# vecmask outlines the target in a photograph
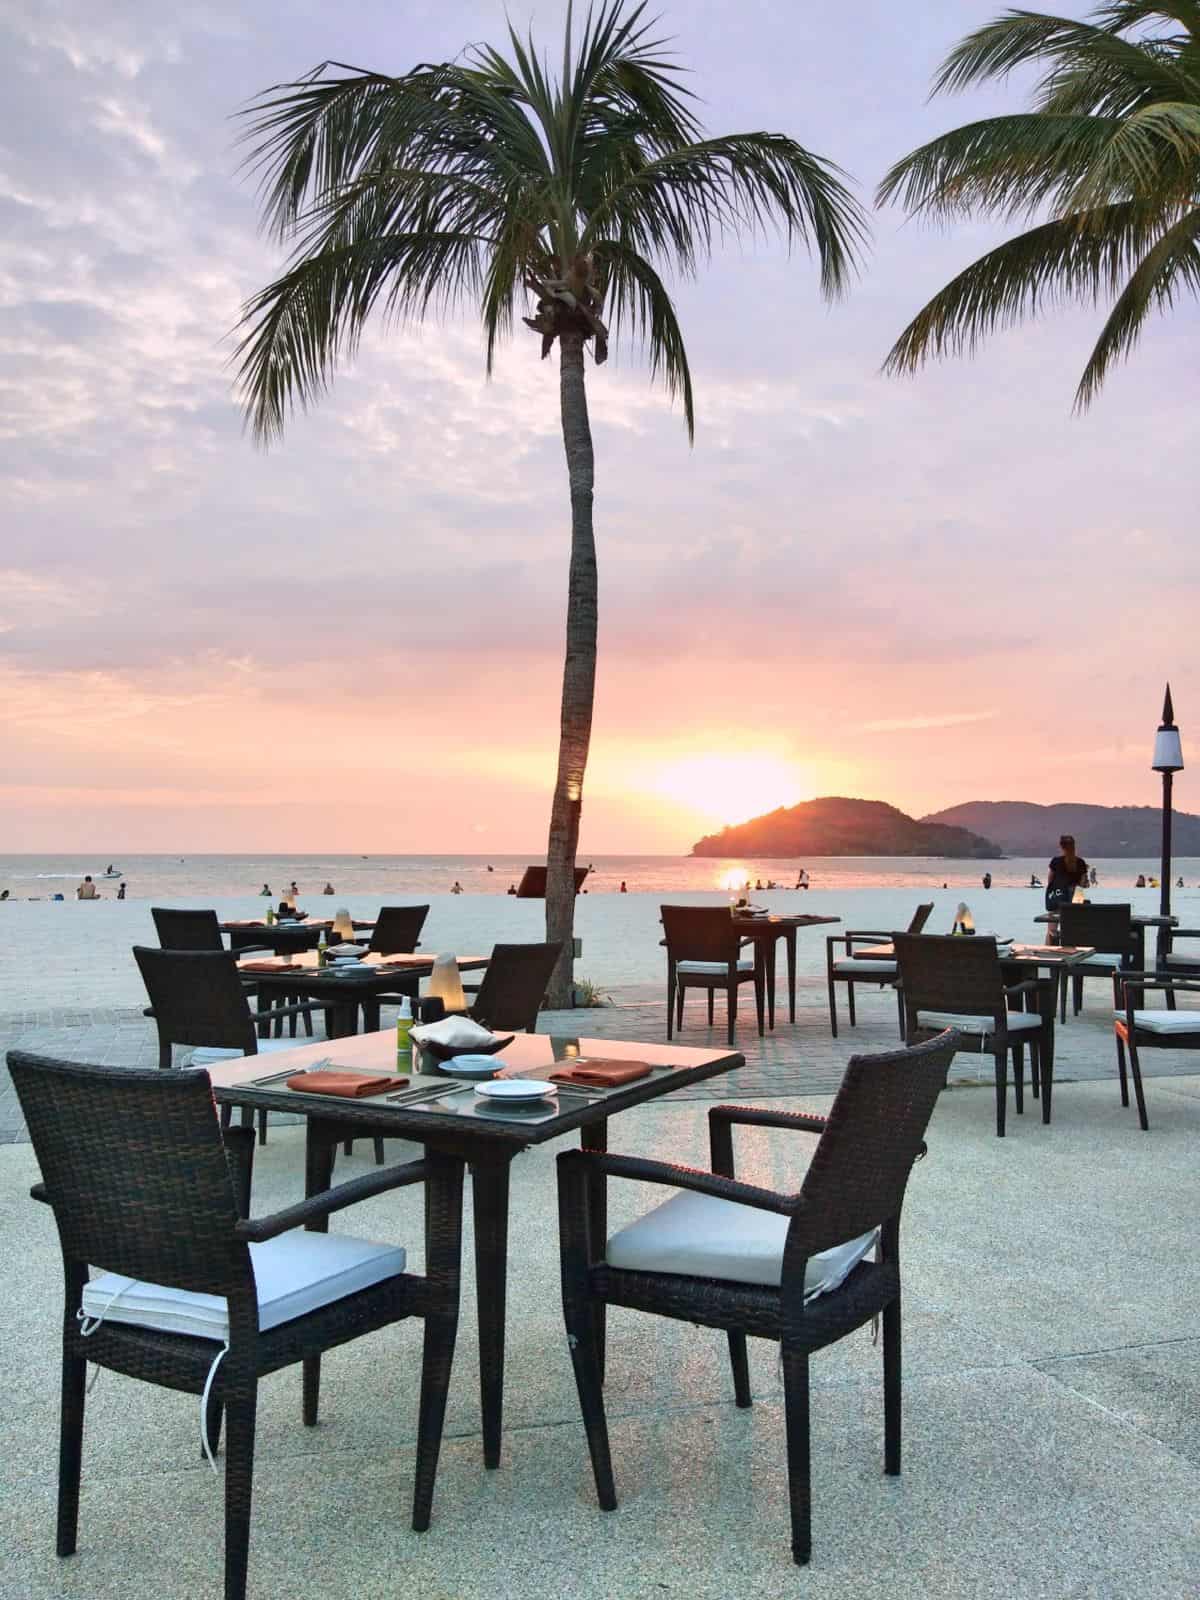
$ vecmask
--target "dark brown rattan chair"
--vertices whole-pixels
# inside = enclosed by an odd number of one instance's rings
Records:
[[[204,951],[221,951],[225,948],[217,913],[211,909],[183,909],[152,907],[151,914],[162,949]]]
[[[899,1228],[905,1188],[956,1047],[957,1037],[947,1032],[929,1043],[880,1056],[852,1058],[828,1117],[725,1105],[710,1110],[711,1174],[648,1159],[574,1151],[558,1157],[561,1258],[565,1320],[600,1507],[616,1509],[602,1388],[602,1310],[612,1304],[727,1331],[737,1406],[751,1405],[746,1337],[764,1338],[781,1344],[793,1558],[804,1565],[812,1552],[808,1356],[882,1315],[885,1473],[899,1474],[901,1452],[901,1286]],[[732,1125],[796,1129],[821,1136],[797,1193],[784,1194],[734,1180]],[[682,1192],[608,1241],[591,1236],[594,1189],[611,1177],[671,1186]]]
[[[538,1015],[562,947],[561,942],[520,944],[495,944],[479,987],[464,986],[466,992],[476,995],[468,1008],[468,1016],[496,1032],[536,1032]]]
[[[1093,946],[1097,953],[1085,961],[1073,962],[1069,970],[1062,968],[1060,979],[1059,1020],[1065,1023],[1068,977],[1072,988],[1073,1014],[1078,1015],[1082,1009],[1084,977],[1099,977],[1111,985],[1116,969],[1140,968],[1143,964],[1143,931],[1133,925],[1130,904],[1080,904],[1066,903],[1060,908],[1058,925],[1060,944],[1069,947]]]
[[[202,1440],[215,1454],[225,1414],[225,1600],[242,1600],[246,1590],[259,1378],[412,1315],[426,1319],[412,1523],[421,1532],[429,1522],[457,1326],[461,1244],[462,1163],[438,1155],[356,1179],[262,1219],[247,1220],[254,1137],[241,1128],[222,1133],[214,1116],[209,1075],[199,1069],[168,1074],[67,1063],[14,1052],[6,1057],[43,1177],[31,1193],[54,1209],[63,1255],[65,1279],[57,1532],[57,1553],[64,1558],[76,1551],[87,1364],[202,1397]],[[321,1231],[293,1233],[306,1225],[322,1231],[330,1213],[383,1192],[418,1183],[426,1185],[424,1278],[405,1271],[402,1251],[355,1240],[359,1287],[335,1300],[328,1279],[346,1243]],[[161,1331],[116,1295],[83,1315],[90,1268],[137,1281],[137,1287],[223,1298],[227,1316],[211,1337]],[[311,1292],[306,1313],[260,1329],[260,1265],[286,1233],[291,1281],[313,1285],[324,1276],[324,1292]],[[304,1422],[317,1421],[317,1389],[305,1382]],[[191,1308],[176,1296],[175,1312]]]
[[[233,956],[226,952],[161,950],[134,946],[133,953],[143,979],[158,1032],[160,1068],[172,1068],[172,1046],[193,1047],[192,1064],[203,1066],[222,1059],[294,1048],[292,1040],[260,1038],[256,1029],[302,1007],[280,1006],[252,1013]],[[259,1141],[266,1140],[266,1112],[258,1111]],[[222,1118],[228,1126],[230,1106],[222,1106]],[[250,1120],[249,1108],[243,1108],[243,1122]]]
[[[848,930],[838,935],[827,936],[827,984],[832,1037],[838,1036],[835,984],[841,982],[846,984],[850,1026],[856,1026],[855,999],[855,985],[864,983],[896,986],[898,974],[894,955],[884,956],[872,955],[871,946],[890,942],[890,934],[872,930]],[[919,905],[906,931],[911,934],[921,933],[934,909],[931,901]],[[904,1034],[903,1003],[897,990],[898,1013],[901,1038]],[[835,947],[845,945],[845,955],[835,955]],[[866,948],[855,949],[856,943]]]
[[[1200,980],[1132,970],[1118,970],[1113,974],[1114,996],[1114,1024],[1122,1105],[1129,1106],[1126,1055],[1128,1049],[1140,1126],[1143,1131],[1149,1131],[1139,1057],[1140,1048],[1200,1050],[1200,1010],[1177,1010],[1173,1003],[1177,993],[1200,993]],[[1168,1003],[1165,1008],[1145,1009],[1143,992],[1148,989],[1162,990]]]
[[[1184,940],[1195,941],[1200,939],[1200,930],[1176,927],[1163,930],[1165,945],[1159,963],[1159,977],[1200,980],[1200,948],[1176,948],[1177,942]],[[1175,990],[1171,987],[1166,990],[1166,1003],[1169,1009],[1175,1009]],[[1133,964],[1144,968],[1144,955]]]
[[[939,936],[896,934],[893,941],[897,956],[905,1015],[905,1038],[912,1044],[950,1027],[963,1036],[959,1049],[976,1040],[979,1051],[993,1054],[995,1069],[997,1137],[1005,1136],[1008,1054],[1012,1055],[1016,1112],[1024,1114],[1023,1075],[1025,1047],[1030,1047],[1034,1093],[1040,1084],[1043,1123],[1049,1124],[1051,1116],[1055,979],[1031,978],[1006,986],[994,937]],[[1015,1009],[1024,1001],[1033,1001],[1034,1009]]]
[[[380,908],[368,947],[369,951],[385,955],[414,953],[419,946],[420,935],[430,909],[428,905],[384,906]]]
[[[660,906],[667,953],[667,1038],[673,1038],[673,1028],[682,1028],[685,990],[689,987],[707,990],[708,1025],[714,1025],[714,991],[723,989],[727,1000],[727,1038],[730,1046],[734,1044],[739,986],[753,982],[759,1037],[764,1035],[764,978],[760,962],[741,958],[741,940],[726,907]]]

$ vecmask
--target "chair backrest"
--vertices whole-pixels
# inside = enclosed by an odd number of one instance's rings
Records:
[[[905,935],[894,934],[894,946],[906,1011],[911,1015],[919,1010],[948,1011],[991,1017],[1005,1007],[1003,977],[995,938],[982,936]]]
[[[161,947],[166,950],[193,951],[219,951],[224,949],[217,913],[211,909],[179,909],[152,907],[151,913]]]
[[[206,1072],[117,1069],[62,1061],[13,1051],[6,1057],[57,1223],[70,1285],[73,1269],[86,1265],[173,1287],[216,1294],[254,1290],[248,1248],[234,1237],[235,1195]]]
[[[785,1248],[784,1281],[811,1255],[898,1220],[911,1168],[921,1152],[927,1127],[945,1080],[960,1036],[948,1031],[923,1044],[879,1055],[851,1057],[799,1192]]]
[[[1068,946],[1092,946],[1100,953],[1128,955],[1132,952],[1133,934],[1132,913],[1130,904],[1074,904],[1067,902],[1059,908],[1059,927],[1061,943]]]
[[[921,933],[934,909],[934,902],[919,904],[906,931],[914,935]]]
[[[143,979],[162,1043],[229,1048],[255,1054],[257,1045],[251,1014],[233,956],[225,952],[184,952],[135,946],[133,952]]]
[[[562,942],[495,945],[470,1013],[473,1018],[496,1031],[534,1031],[540,1006],[562,949]]]
[[[369,945],[369,951],[385,955],[414,953],[417,949],[421,932],[430,908],[426,905],[407,906],[381,906]]]
[[[664,904],[660,908],[669,957],[672,961],[695,960],[727,963],[738,959],[740,939],[727,907],[678,906]]]
[[[268,944],[280,955],[291,954],[317,948],[323,934],[328,938],[328,931],[320,926],[300,926],[280,928],[276,925],[267,931],[267,939],[259,941]]]

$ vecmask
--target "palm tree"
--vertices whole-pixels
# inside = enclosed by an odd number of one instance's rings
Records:
[[[988,332],[1063,301],[1114,302],[1077,387],[1076,408],[1084,410],[1096,395],[1113,361],[1130,353],[1150,312],[1169,308],[1181,293],[1200,290],[1200,3],[1196,0],[1112,0],[1083,21],[1013,10],[969,35],[950,52],[935,78],[933,92],[960,90],[1032,63],[1043,69],[1027,113],[986,118],[948,132],[906,156],[889,171],[878,192],[881,202],[898,198],[910,213],[941,219],[970,214],[1028,221],[1034,225],[978,259],[929,301],[902,333],[885,362],[890,371],[913,371],[929,357],[975,350]]]
[[[644,4],[606,0],[588,12],[576,46],[568,5],[560,77],[554,78],[532,41],[508,29],[511,59],[487,45],[471,46],[457,62],[419,66],[399,77],[326,62],[303,79],[267,90],[249,108],[250,166],[261,175],[265,217],[274,236],[295,246],[286,272],[245,304],[238,356],[245,412],[260,443],[279,434],[295,405],[308,405],[326,389],[340,359],[352,355],[372,310],[403,319],[467,306],[483,319],[488,373],[519,308],[546,355],[559,346],[561,419],[570,491],[571,541],[559,752],[547,851],[546,928],[565,948],[549,992],[552,1005],[569,1003],[575,860],[592,719],[597,637],[597,571],[593,529],[593,454],[585,389],[584,349],[602,364],[611,334],[623,328],[647,349],[651,369],[681,401],[690,438],[695,427],[692,383],[682,335],[659,265],[693,276],[720,237],[773,224],[815,250],[826,296],[842,290],[865,232],[863,215],[834,166],[778,133],[704,137],[677,66],[643,19]]]

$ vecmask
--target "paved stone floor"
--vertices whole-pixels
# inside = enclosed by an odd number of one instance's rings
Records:
[[[834,1091],[853,1053],[897,1047],[896,1015],[891,991],[859,991],[857,1027],[846,1024],[844,997],[839,995],[840,1036],[831,1038],[824,980],[801,977],[798,984],[797,1022],[791,1025],[780,1007],[774,1032],[759,1040],[755,1030],[752,1005],[740,1012],[735,1047],[746,1056],[746,1067],[676,1094],[676,1098],[743,1099]],[[158,1064],[155,1028],[139,1009],[57,1008],[48,1005],[0,1015],[0,1052],[15,1048],[107,1065],[153,1067]],[[552,1035],[666,1041],[665,1003],[661,984],[646,984],[613,991],[610,1005],[585,1011],[542,1014],[538,1030]],[[1055,1082],[1115,1079],[1115,1055],[1107,993],[1101,984],[1086,984],[1084,1012],[1057,1029]],[[693,993],[688,997],[680,1043],[700,1047],[726,1044],[722,1002],[718,997],[715,1027],[707,1027],[703,996]],[[1142,1061],[1147,1077],[1186,1075],[1196,1070],[1200,1057],[1184,1051],[1146,1051]],[[26,1135],[6,1068],[0,1072],[0,1143],[22,1142]],[[960,1053],[950,1076],[954,1082],[992,1082],[991,1059]]]

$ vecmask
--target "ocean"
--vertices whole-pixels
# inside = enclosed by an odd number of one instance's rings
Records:
[[[108,865],[126,882],[126,898],[157,903],[207,903],[255,895],[268,883],[274,899],[294,881],[305,901],[319,900],[325,883],[332,883],[336,897],[377,896],[385,902],[452,893],[457,882],[466,895],[505,894],[535,857],[527,855],[162,855],[114,856],[111,862],[79,853],[68,855],[0,855],[0,888],[17,900],[70,897],[86,872],[93,876],[103,897],[115,896],[119,878],[101,881]],[[991,861],[898,857],[818,857],[789,860],[622,855],[596,856],[585,886],[591,894],[619,893],[623,881],[629,892],[662,895],[725,892],[733,883],[775,883],[781,891],[791,891],[801,866],[807,870],[813,890],[892,888],[979,890],[982,874],[990,871],[995,887],[1027,887],[1033,874],[1044,880],[1050,848],[1044,857]],[[1153,876],[1158,870],[1154,859],[1088,859],[1097,869],[1101,888],[1132,888],[1138,875]],[[1177,860],[1173,873],[1191,886],[1200,881],[1200,857]]]

